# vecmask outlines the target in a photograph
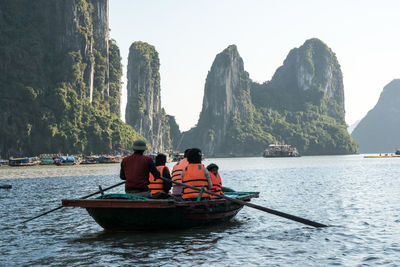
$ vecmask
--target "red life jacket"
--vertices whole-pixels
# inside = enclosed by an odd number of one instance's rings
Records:
[[[161,179],[155,179],[153,175],[150,172],[149,177],[149,183],[148,188],[150,189],[150,193],[153,194],[155,194],[159,192],[165,192],[164,189],[163,180]],[[160,173],[161,177],[163,177],[163,174],[165,168],[169,173],[169,170],[167,166],[156,166],[157,169]]]
[[[211,190],[209,191],[219,194],[224,194],[224,192],[222,190],[222,186],[221,179],[219,174],[218,172],[216,176],[211,172],[209,172],[210,176],[213,186]],[[219,198],[216,196],[210,195],[211,198]]]
[[[208,181],[207,176],[208,172],[205,168],[203,164],[199,163],[201,164],[193,163],[195,164],[188,164],[188,165],[184,170],[182,174],[182,177],[183,183],[196,187],[200,189],[204,186],[204,190],[208,190]],[[200,192],[196,190],[186,187],[183,188],[182,198],[185,199],[194,199],[198,197]],[[206,193],[203,192],[202,197],[202,198],[206,197],[210,197],[210,195]]]
[[[188,162],[186,158],[185,158],[181,160],[175,165],[174,166],[171,173],[172,177],[171,176],[172,181],[182,182],[182,173],[183,171],[189,163]],[[173,195],[181,195],[183,191],[183,187],[179,185],[177,185],[173,183],[172,185],[173,187]]]
[[[149,171],[150,158],[146,156],[139,154],[136,153],[124,158],[121,164],[123,167],[126,179],[125,187],[127,188],[144,189],[148,189],[149,179],[149,175],[150,169]]]

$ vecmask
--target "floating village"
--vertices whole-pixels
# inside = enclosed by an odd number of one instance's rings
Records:
[[[34,166],[39,165],[47,165],[68,166],[90,164],[100,164],[121,163],[122,159],[127,155],[120,155],[122,154],[114,155],[109,154],[99,155],[72,155],[50,154],[40,154],[42,155],[31,157],[22,157],[16,158],[12,157],[7,160],[5,159],[0,159],[0,166],[6,165],[14,167]],[[178,161],[183,158],[183,153],[176,152],[172,153],[166,153],[167,157],[167,162],[174,162]],[[157,154],[149,154],[147,155],[154,159]]]

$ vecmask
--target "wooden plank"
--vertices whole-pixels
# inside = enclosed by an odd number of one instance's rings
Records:
[[[146,201],[138,200],[134,201],[130,200],[62,200],[62,206],[87,208],[89,207],[96,208],[172,208],[176,207],[175,203],[171,201]]]

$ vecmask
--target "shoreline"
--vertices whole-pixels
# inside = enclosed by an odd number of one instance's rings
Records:
[[[52,178],[57,177],[80,176],[105,175],[111,175],[116,174],[119,178],[120,164],[116,163],[110,164],[103,164],[63,166],[49,165],[24,166],[20,167],[6,166],[0,166],[0,180],[4,180],[9,179],[9,180],[31,178]]]

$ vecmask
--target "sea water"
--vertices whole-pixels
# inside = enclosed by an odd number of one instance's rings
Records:
[[[78,198],[97,191],[100,184],[103,188],[119,183],[119,164],[74,166],[0,167],[0,184],[11,184],[13,189],[0,189],[0,266],[80,266],[84,265],[103,266],[271,266],[321,266],[334,265],[355,266],[400,265],[400,158],[367,159],[360,155],[344,156],[318,156],[295,158],[235,158],[205,159],[205,164],[216,163],[220,168],[223,185],[239,191],[259,191],[261,196],[257,199],[251,199],[253,203],[331,226],[318,229],[247,207],[243,208],[231,222],[207,227],[168,231],[107,233],[82,208],[64,208],[23,224],[24,220],[61,205],[61,199]],[[109,191],[123,193],[123,185]]]

